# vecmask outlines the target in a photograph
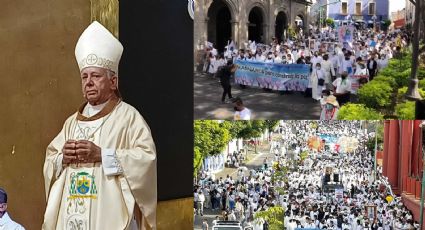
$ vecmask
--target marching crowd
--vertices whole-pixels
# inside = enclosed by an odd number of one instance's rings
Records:
[[[339,41],[338,30],[330,28],[322,31],[310,31],[310,36],[299,34],[294,38],[280,41],[274,37],[271,45],[259,44],[253,41],[240,45],[238,50],[232,40],[221,54],[211,43],[207,42],[203,63],[203,72],[214,76],[222,66],[231,65],[237,60],[287,64],[305,64],[310,66],[310,76],[308,85],[304,95],[321,102],[322,109],[321,120],[327,120],[336,119],[339,107],[354,99],[358,88],[370,81],[377,75],[379,71],[388,66],[389,59],[397,57],[399,52],[410,43],[410,34],[402,31],[384,32],[377,32],[371,29],[354,29],[346,33],[352,33],[350,42]],[[226,92],[230,92],[227,86]]]
[[[256,213],[267,210],[271,207],[279,206],[284,208],[284,228],[290,230],[294,230],[298,228],[351,230],[370,229],[377,230],[386,229],[418,229],[418,223],[413,221],[412,213],[403,205],[399,197],[395,197],[378,167],[375,172],[372,154],[363,143],[376,134],[362,129],[360,121],[349,122],[345,121],[320,121],[316,122],[308,121],[284,121],[276,131],[283,137],[281,141],[271,143],[271,149],[276,157],[270,162],[266,162],[262,168],[248,171],[239,170],[236,177],[216,178],[202,177],[194,187],[196,214],[202,215],[205,208],[214,210],[217,215],[216,219],[240,221],[244,226],[251,226],[256,230],[268,229],[268,223],[260,218],[255,218]],[[330,135],[338,138],[348,136],[358,140],[358,145],[349,152],[342,152],[337,148],[328,148],[312,149],[308,142],[311,136]],[[286,169],[284,179],[275,177],[280,169]],[[305,159],[301,156],[304,151],[309,153]],[[341,191],[340,196],[336,196],[336,189]]]

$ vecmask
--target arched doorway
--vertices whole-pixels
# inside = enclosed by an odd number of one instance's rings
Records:
[[[208,41],[212,42],[219,52],[223,52],[226,45],[227,45],[228,41],[232,39],[231,19],[232,19],[230,10],[227,4],[222,0],[214,0],[210,7],[208,11]]]
[[[280,41],[284,40],[285,31],[286,31],[288,27],[288,23],[286,14],[282,11],[278,13],[277,17],[276,15],[275,32],[275,37],[277,38],[278,42],[282,42]]]
[[[263,16],[262,9],[259,7],[255,7],[250,11],[248,21],[249,19],[248,32],[248,39],[257,43],[263,43]]]

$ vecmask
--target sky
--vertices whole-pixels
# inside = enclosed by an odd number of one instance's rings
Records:
[[[393,12],[400,10],[404,8],[405,8],[405,0],[389,0],[390,8],[390,13]]]

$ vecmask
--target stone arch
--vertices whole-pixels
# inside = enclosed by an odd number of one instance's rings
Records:
[[[269,18],[265,6],[260,2],[254,2],[248,6],[247,9],[248,34],[248,39],[251,40],[258,42],[266,42],[267,38],[267,29],[266,29],[269,22]]]
[[[232,26],[232,22],[234,22],[236,17],[236,7],[234,2],[230,0],[213,0],[208,2],[206,9],[207,9],[206,17],[207,31],[207,40],[213,43],[216,48],[220,51],[224,51],[225,46],[227,45],[228,41],[233,39]]]
[[[287,31],[288,27],[289,29],[290,19],[287,13],[283,8],[278,8],[280,9],[276,9],[273,16],[274,16],[274,36],[280,43],[285,38]]]
[[[231,0],[220,0],[226,3],[226,4],[230,11],[231,15],[232,22],[233,21],[237,21],[238,17],[238,10],[237,3]],[[219,0],[209,0],[206,4],[204,15],[206,15],[206,18],[204,19],[208,20],[208,13],[210,8],[213,3],[214,2],[221,1]]]

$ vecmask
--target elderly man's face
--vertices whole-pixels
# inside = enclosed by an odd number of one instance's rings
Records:
[[[118,79],[116,75],[108,77],[108,72],[106,69],[98,67],[87,67],[81,71],[82,89],[83,95],[91,105],[96,105],[104,103],[110,99],[116,89],[117,89]]]

